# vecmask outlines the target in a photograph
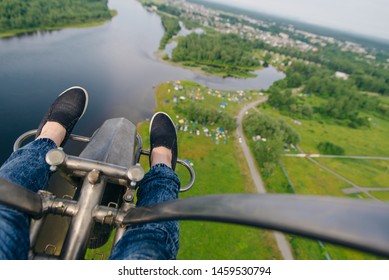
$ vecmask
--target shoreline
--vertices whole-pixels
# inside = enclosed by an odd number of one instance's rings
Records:
[[[5,38],[20,37],[18,36],[30,35],[36,33],[42,32],[59,31],[64,29],[75,28],[86,28],[95,27],[103,25],[113,19],[118,13],[116,10],[110,10],[111,15],[111,19],[97,20],[93,21],[84,23],[76,23],[58,26],[49,26],[45,27],[20,29],[11,30],[6,32],[0,33],[0,39]]]
[[[196,74],[203,76],[207,76],[209,77],[216,76],[204,71],[198,67],[191,67],[183,65],[179,63],[174,62],[169,59],[170,60],[164,60],[163,57],[163,50],[162,50],[159,49],[154,52],[155,59],[159,62],[176,67],[179,67],[186,70],[189,70],[195,73]]]
[[[176,67],[179,67],[194,72],[194,73],[202,76],[213,77],[229,78],[242,79],[247,79],[256,78],[257,74],[252,73],[256,71],[262,70],[265,68],[263,67],[259,67],[261,68],[251,70],[251,72],[249,72],[247,77],[243,77],[227,75],[223,75],[223,73],[212,73],[204,71],[201,67],[193,67],[185,65],[181,63],[173,62],[170,58],[167,60],[163,59],[164,54],[163,51],[159,49],[154,52],[155,59],[160,62]],[[250,74],[254,74],[251,77]]]

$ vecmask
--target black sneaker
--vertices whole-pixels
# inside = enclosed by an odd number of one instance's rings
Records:
[[[150,156],[151,158],[151,153],[154,148],[162,146],[167,148],[171,150],[172,154],[172,160],[171,165],[173,170],[175,170],[177,158],[178,151],[177,142],[177,134],[176,129],[174,123],[170,117],[166,113],[160,112],[156,112],[152,118],[149,129],[150,137]]]
[[[74,127],[77,122],[83,115],[87,107],[88,101],[88,94],[86,90],[81,87],[75,86],[66,90],[59,95],[46,113],[41,122],[36,133],[37,138],[40,134],[43,126],[49,121],[60,123],[66,130],[66,135],[63,141],[60,146],[63,147],[68,139]]]

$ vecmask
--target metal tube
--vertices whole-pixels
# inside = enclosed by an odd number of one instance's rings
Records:
[[[192,166],[185,161],[181,159],[177,158],[177,163],[182,165],[182,166],[186,168],[189,173],[190,177],[190,182],[186,185],[182,187],[181,187],[179,191],[182,192],[188,191],[194,185],[195,179],[195,172]],[[142,155],[150,156],[150,152],[151,151],[142,149],[141,152]]]
[[[127,226],[123,226],[122,223],[123,220],[128,210],[135,207],[136,206],[132,203],[126,202],[124,201],[120,210],[119,214],[116,218],[116,223],[118,224],[117,231],[115,235],[114,241],[114,245],[121,239],[125,232],[127,228]]]
[[[21,147],[22,143],[27,139],[30,137],[35,135],[37,131],[37,129],[33,130],[31,130],[24,133],[18,137],[14,143],[13,150],[14,152]]]
[[[56,198],[51,204],[48,210],[49,213],[57,215],[72,217],[76,215],[78,211],[79,205],[76,201]]]
[[[63,246],[60,259],[83,259],[87,248],[89,237],[94,225],[94,220],[92,215],[95,207],[100,204],[105,189],[106,181],[103,175],[97,184],[91,184],[86,177],[83,184],[78,202],[78,210],[71,222],[68,233]]]
[[[127,174],[128,169],[124,167],[116,165],[85,159],[80,158],[72,156],[66,156],[65,164],[67,169],[88,172],[94,169],[101,171],[105,175],[111,177],[123,179],[128,179]]]
[[[114,225],[116,226],[117,225],[116,221],[119,211],[120,210],[111,207],[103,206],[98,206],[94,209],[93,213],[93,217],[95,221],[103,224]],[[124,213],[120,214],[123,215],[124,215]]]
[[[33,220],[31,221],[30,232],[30,250],[34,250],[32,249],[34,248],[38,237],[43,225],[46,218],[46,216],[43,216],[43,217],[37,220]]]
[[[21,147],[24,141],[31,137],[36,135],[37,129],[33,129],[35,130],[30,130],[24,133],[18,137],[14,143],[13,150],[14,151],[15,151]],[[85,143],[89,143],[90,142],[90,138],[88,137],[77,135],[71,134],[69,138],[74,141]]]

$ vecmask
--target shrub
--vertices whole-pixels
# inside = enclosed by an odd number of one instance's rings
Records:
[[[345,151],[343,148],[337,145],[330,142],[320,142],[317,147],[317,148],[320,152],[320,153],[328,155],[344,155]]]

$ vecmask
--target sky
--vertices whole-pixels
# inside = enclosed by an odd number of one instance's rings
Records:
[[[210,2],[222,3],[238,7],[247,8],[268,14],[286,17],[291,19],[315,24],[335,29],[382,39],[389,41],[389,0],[206,0]]]

